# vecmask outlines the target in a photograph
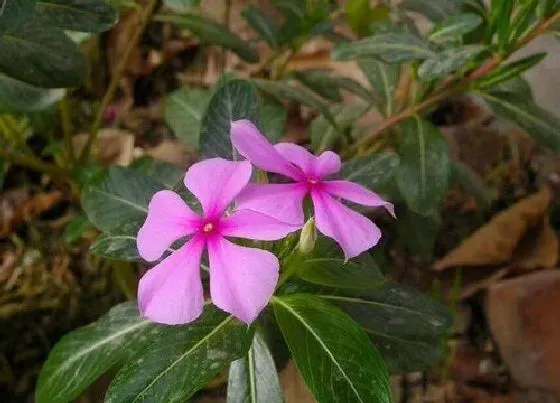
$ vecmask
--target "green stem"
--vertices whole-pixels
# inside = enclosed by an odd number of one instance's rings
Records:
[[[142,10],[140,17],[140,21],[131,38],[127,41],[127,45],[122,54],[116,67],[110,83],[98,109],[94,120],[90,128],[88,140],[80,156],[80,161],[85,161],[90,157],[91,150],[97,139],[98,132],[101,125],[104,113],[110,104],[117,89],[121,77],[125,70],[132,52],[136,47],[138,42],[142,35],[158,2],[157,0],[148,0],[148,2]]]
[[[66,171],[53,164],[47,163],[32,155],[27,155],[1,148],[0,151],[0,157],[4,158],[8,161],[14,164],[29,168],[29,169],[52,176],[54,180],[65,181],[68,179],[68,175]]]
[[[73,148],[72,135],[73,130],[72,126],[69,101],[67,97],[64,97],[59,103],[59,108],[63,133],[64,144],[66,153],[67,159],[71,166],[75,161],[74,146]]]

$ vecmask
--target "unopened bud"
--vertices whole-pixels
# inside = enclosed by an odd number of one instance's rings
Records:
[[[302,230],[300,235],[299,246],[300,251],[305,254],[310,253],[314,249],[317,238],[317,234],[315,225],[314,218],[310,218],[305,224]]]

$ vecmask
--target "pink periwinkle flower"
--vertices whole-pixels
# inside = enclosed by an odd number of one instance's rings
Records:
[[[140,281],[138,292],[139,309],[142,315],[155,322],[167,324],[183,324],[195,320],[203,311],[204,297],[200,273],[200,262],[204,250],[208,249],[211,300],[215,305],[246,323],[251,323],[266,305],[274,290],[278,280],[279,262],[271,252],[260,249],[238,246],[225,238],[230,237],[263,240],[277,240],[298,229],[298,226],[289,224],[255,211],[239,209],[228,215],[225,211],[232,201],[249,182],[253,168],[249,162],[234,162],[215,157],[193,165],[188,170],[184,179],[185,185],[200,202],[203,212],[202,217],[191,210],[178,194],[167,190],[157,192],[150,201],[146,220],[137,236],[137,246],[141,257],[148,261],[158,260],[175,240],[185,237],[190,237],[188,241],[145,274]]]
[[[381,236],[381,231],[373,222],[341,203],[339,198],[367,206],[384,206],[394,217],[394,208],[392,204],[383,200],[380,196],[356,183],[344,180],[325,180],[341,170],[341,159],[336,153],[328,151],[316,157],[303,147],[289,143],[280,143],[273,146],[249,120],[238,120],[231,123],[231,140],[238,152],[259,168],[265,171],[279,174],[290,178],[295,183],[281,184],[249,184],[237,198],[238,208],[254,210],[284,221],[302,225],[304,220],[303,201],[306,195],[310,195],[313,203],[315,220],[317,229],[326,236],[334,239],[342,247],[346,260],[356,256],[377,244]]]

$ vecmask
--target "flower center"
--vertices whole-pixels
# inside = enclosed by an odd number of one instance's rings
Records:
[[[308,178],[308,180],[307,180],[310,185],[316,185],[319,181],[317,179],[313,178]]]
[[[202,229],[204,233],[210,233],[214,228],[214,224],[209,222],[207,223],[205,223]]]

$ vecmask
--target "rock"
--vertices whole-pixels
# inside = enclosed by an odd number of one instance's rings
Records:
[[[545,270],[537,273],[499,282],[489,287],[486,303],[489,324],[501,354],[516,384],[523,389],[536,389],[554,394],[560,399],[560,322],[557,309],[560,304],[560,270]]]

